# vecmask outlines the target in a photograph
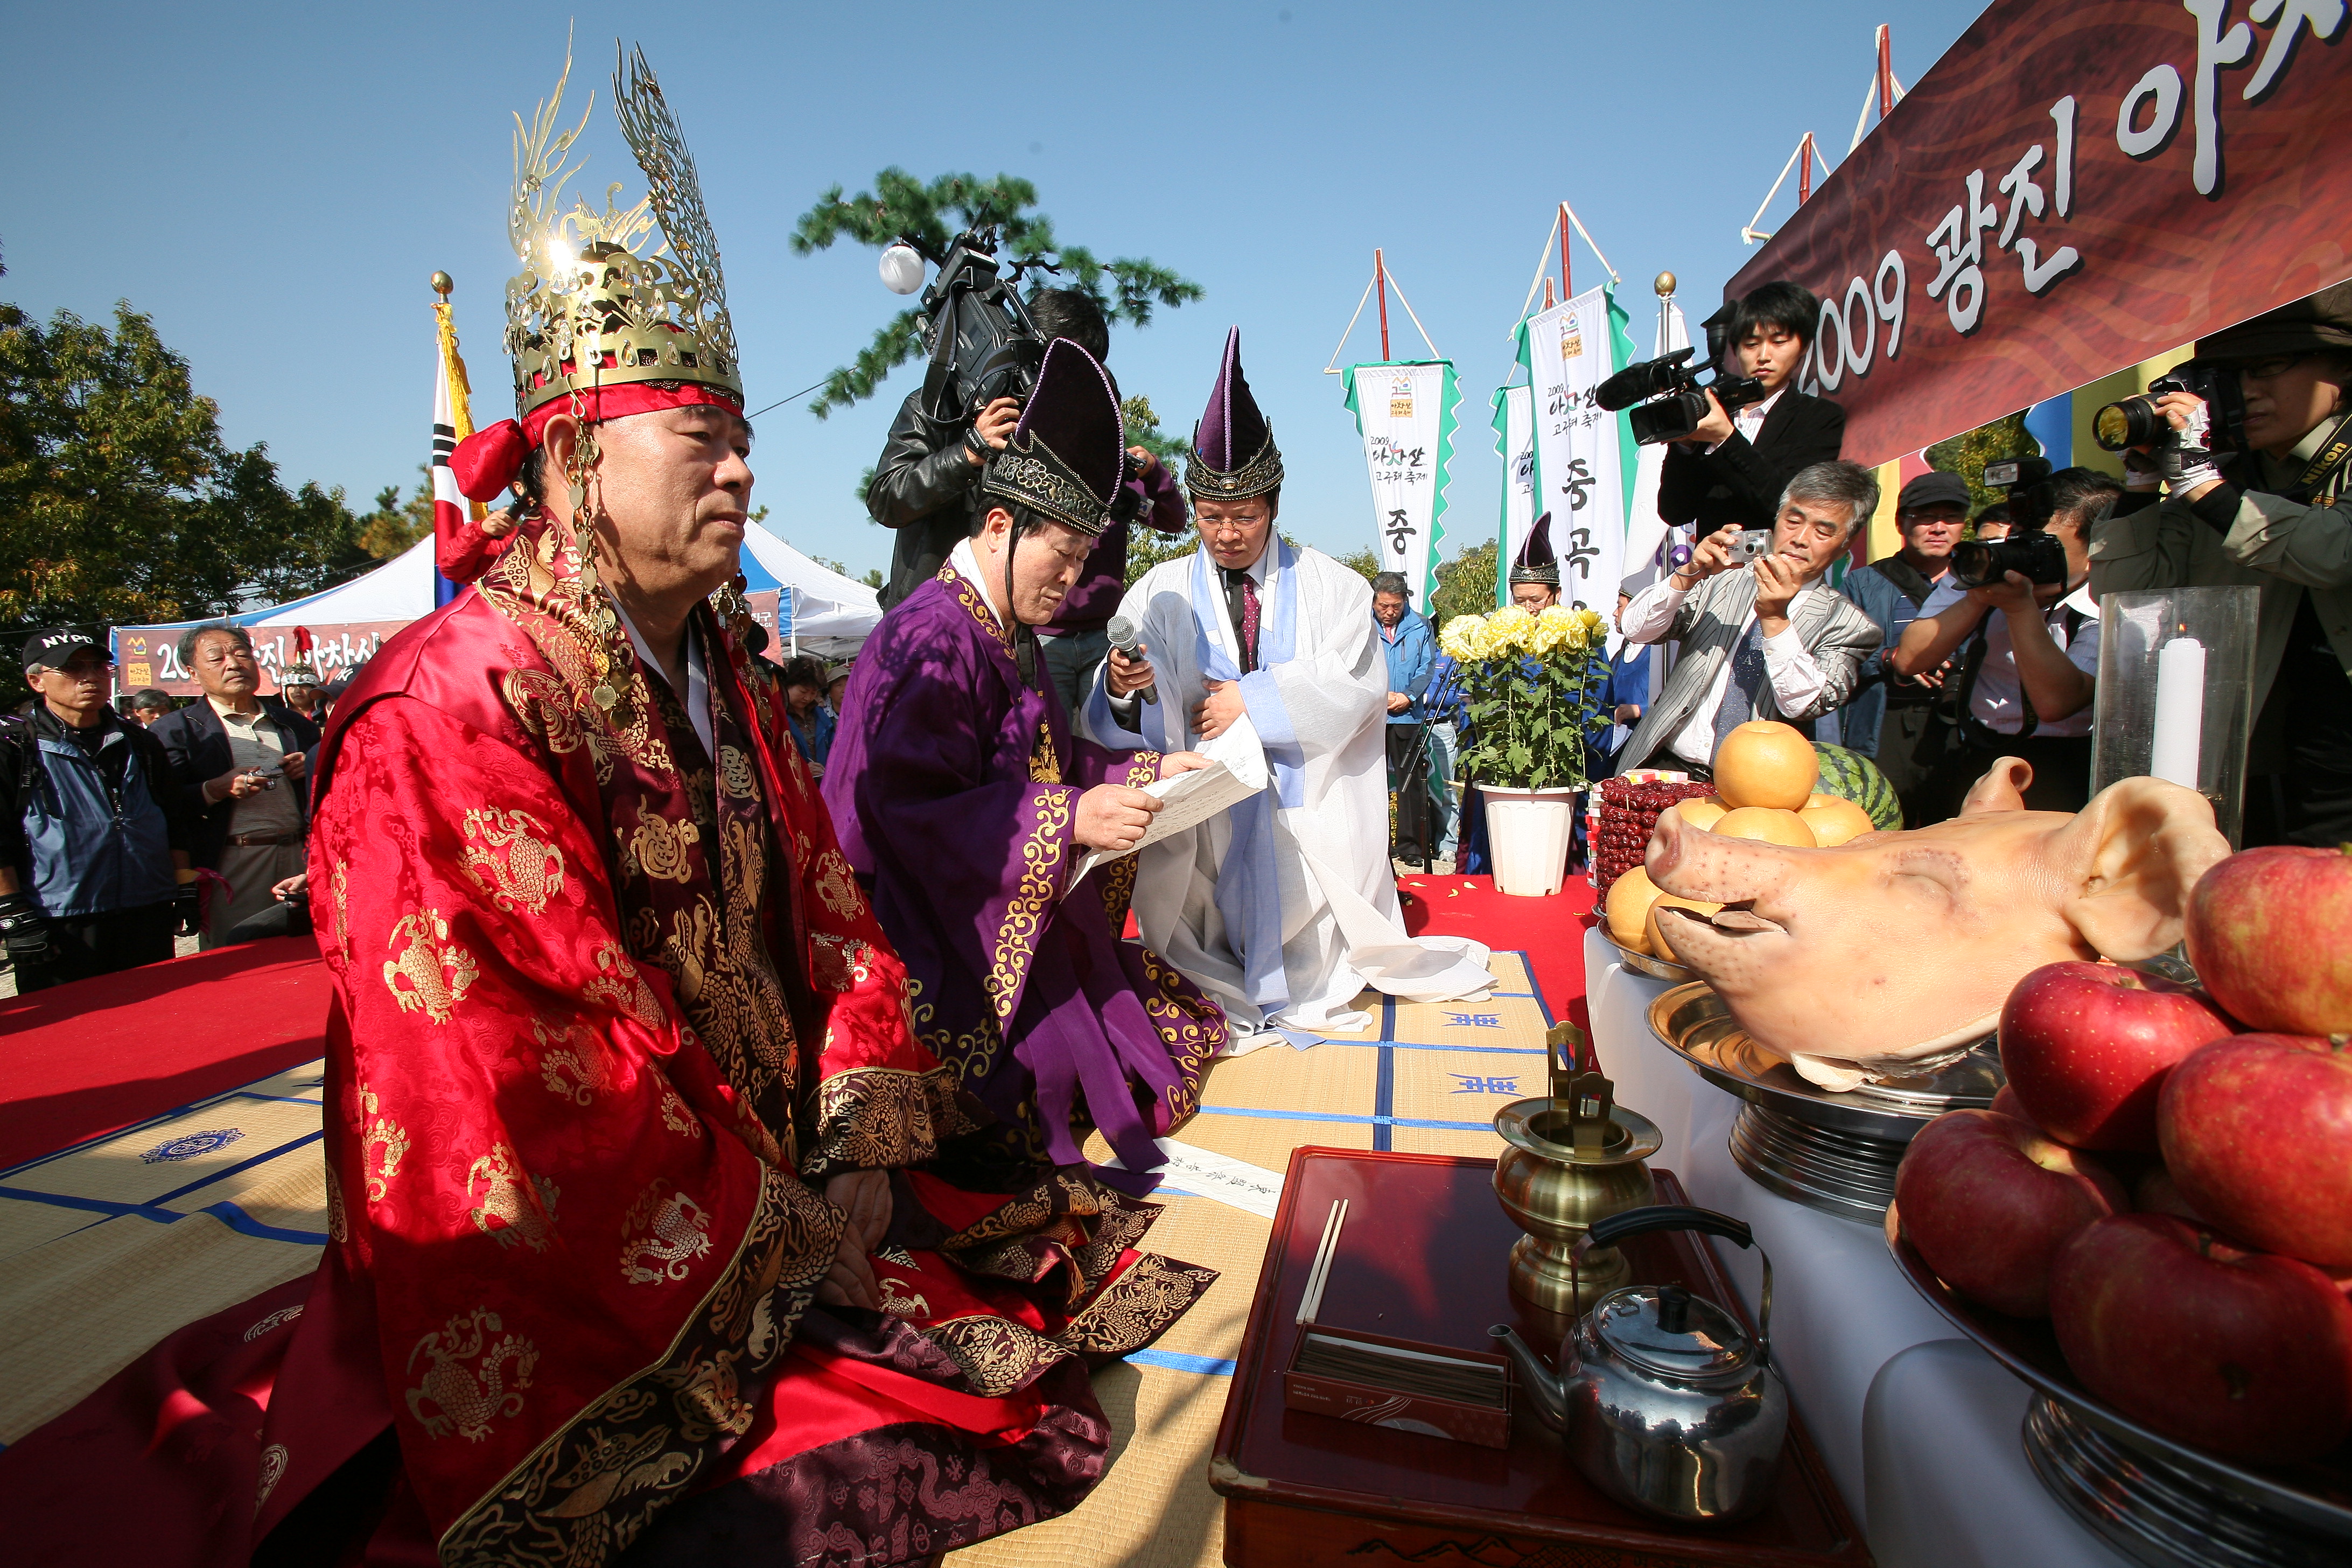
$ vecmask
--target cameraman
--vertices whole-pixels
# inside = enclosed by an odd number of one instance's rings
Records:
[[[2261,587],[2244,837],[2248,846],[2281,842],[2323,847],[2352,838],[2352,524],[2344,507],[2352,421],[2352,281],[2330,287],[2197,342],[2196,362],[2236,373],[2243,389],[2245,453],[2212,459],[2202,450],[2211,416],[2202,400],[2184,393],[2167,394],[2156,403],[2183,442],[2154,452],[2168,493],[2160,504],[2111,517],[2094,533],[2093,580],[2095,592],[2244,584]],[[2147,461],[2126,455],[2134,490],[2151,494],[2158,477]]]
[[[1657,499],[1660,515],[1669,524],[1695,524],[1695,539],[1724,528],[1769,529],[1775,526],[1785,485],[1801,469],[1840,458],[1845,415],[1838,405],[1787,384],[1811,345],[1820,308],[1811,292],[1791,282],[1778,279],[1756,289],[1732,305],[1729,331],[1740,374],[1760,381],[1769,395],[1727,415],[1712,391],[1707,395],[1709,412],[1689,439],[1667,445]]]
[[[2122,493],[2118,481],[2088,468],[2070,468],[2052,475],[2013,503],[2012,544],[2042,527],[2064,551],[2065,582],[2037,584],[2017,570],[1975,588],[1963,586],[1957,572],[1947,572],[1885,660],[1897,676],[1913,677],[1934,671],[1966,643],[1957,681],[1962,743],[1940,763],[1926,789],[1921,826],[1954,815],[1969,785],[2003,755],[2020,756],[2032,765],[2033,778],[2024,795],[2029,809],[2074,812],[2088,803],[2092,707],[2100,642],[2096,605],[2087,590],[2089,523]]]
[[[1003,449],[1018,424],[1022,404],[1011,396],[993,399],[971,423],[934,421],[922,411],[923,387],[908,395],[891,426],[865,499],[873,521],[898,531],[889,580],[880,602],[886,611],[938,572],[955,545],[973,531],[976,520],[972,506],[988,454]],[[1030,317],[1045,342],[1069,337],[1101,361],[1108,353],[1108,328],[1100,310],[1087,296],[1074,289],[1042,290],[1026,303]]]

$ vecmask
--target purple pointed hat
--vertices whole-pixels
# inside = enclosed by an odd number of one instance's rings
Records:
[[[1558,587],[1560,579],[1559,564],[1549,542],[1550,513],[1547,511],[1540,516],[1530,528],[1513,564],[1508,579],[1511,584],[1530,583]]]
[[[1283,481],[1282,462],[1268,425],[1249,390],[1240,361],[1238,327],[1230,329],[1218,378],[1208,405],[1195,427],[1192,454],[1186,471],[1186,486],[1197,500],[1231,500],[1263,495],[1278,489]]]
[[[1033,510],[1092,537],[1101,534],[1111,521],[1111,506],[1125,478],[1124,428],[1118,396],[1107,373],[1082,347],[1068,339],[1056,339],[1047,347],[1034,387],[1007,447],[990,458],[982,481],[984,493]]]

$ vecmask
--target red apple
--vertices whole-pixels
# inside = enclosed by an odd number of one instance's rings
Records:
[[[2192,1225],[2202,1226],[2207,1223],[2188,1202],[2166,1168],[2159,1163],[2152,1164],[2137,1177],[2132,1187],[2132,1208],[2137,1212],[2160,1214],[2181,1219]]]
[[[2352,1306],[2326,1276],[2305,1263],[2231,1247],[2210,1233],[2168,1215],[2134,1213],[2105,1218],[2084,1228],[2060,1250],[2051,1274],[2052,1324],[2071,1370],[2092,1394],[2165,1435],[2230,1458],[2271,1464],[2315,1458],[2352,1436]]]
[[[2005,1084],[1995,1094],[1987,1109],[2002,1115],[2032,1124],[2032,1119],[2025,1111],[2013,1089]]]
[[[1898,1168],[1895,1187],[1898,1225],[1933,1270],[1957,1291],[1995,1310],[2024,1318],[2048,1315],[2050,1266],[2060,1247],[2086,1224],[2129,1207],[2123,1185],[2097,1163],[2043,1136],[2028,1123],[1985,1110],[1961,1110],[1937,1116],[1913,1138]]]
[[[2037,968],[2016,984],[2003,1009],[1999,1026],[2000,1053],[2008,1082],[2032,1122],[2060,1141],[2076,1147],[2154,1152],[2157,1149],[2157,1098],[2166,1072],[2198,1047],[2232,1033],[2232,1026],[2214,1006],[2194,992],[2117,966],[2067,961]]]
[[[2167,1164],[2184,1198],[2208,1221],[2256,1246],[2326,1268],[2352,1268],[2352,1036],[2325,1040],[2273,1034],[2248,1034],[2216,1042],[2193,1054],[2169,1075],[2160,1100],[2159,1133]]]
[[[2252,1030],[2316,1036],[2352,1032],[2352,845],[2328,849],[2277,846],[2252,849],[2230,857],[2203,874],[2191,892],[2184,922],[2188,956],[2214,999]]]

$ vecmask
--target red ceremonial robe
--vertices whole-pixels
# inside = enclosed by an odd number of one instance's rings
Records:
[[[320,942],[336,980],[326,1077],[330,1246],[317,1276],[191,1328],[0,1458],[0,1492],[50,1487],[57,1560],[231,1564],[260,1544],[307,1560],[462,1563],[775,1563],[868,1566],[914,1561],[1067,1510],[1100,1476],[1109,1433],[1086,1380],[1086,1359],[1143,1345],[1195,1300],[1214,1275],[1133,1250],[1157,1211],[1073,1173],[1041,1172],[1023,1193],[966,1192],[918,1168],[981,1113],[910,1029],[904,971],[875,922],[787,731],[781,695],[705,611],[693,619],[709,663],[715,759],[658,674],[641,669],[601,595],[579,594],[568,542],[540,528],[469,594],[390,641],[344,698],[319,755],[310,875]],[[873,1257],[887,1312],[814,1306],[845,1220],[815,1189],[833,1173],[892,1170],[895,1217]],[[143,1513],[70,1506],[94,1484],[142,1494]],[[27,1561],[47,1560],[38,1527],[16,1540]]]

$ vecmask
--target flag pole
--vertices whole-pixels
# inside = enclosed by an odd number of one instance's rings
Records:
[[[1560,295],[1563,300],[1574,298],[1571,279],[1570,229],[1571,216],[1567,202],[1563,199],[1559,205],[1557,225],[1559,239],[1560,259]]]
[[[1381,359],[1385,363],[1391,359],[1389,320],[1386,300],[1387,286],[1383,253],[1380,247],[1375,248],[1375,289],[1379,296],[1379,314],[1381,345]]]

